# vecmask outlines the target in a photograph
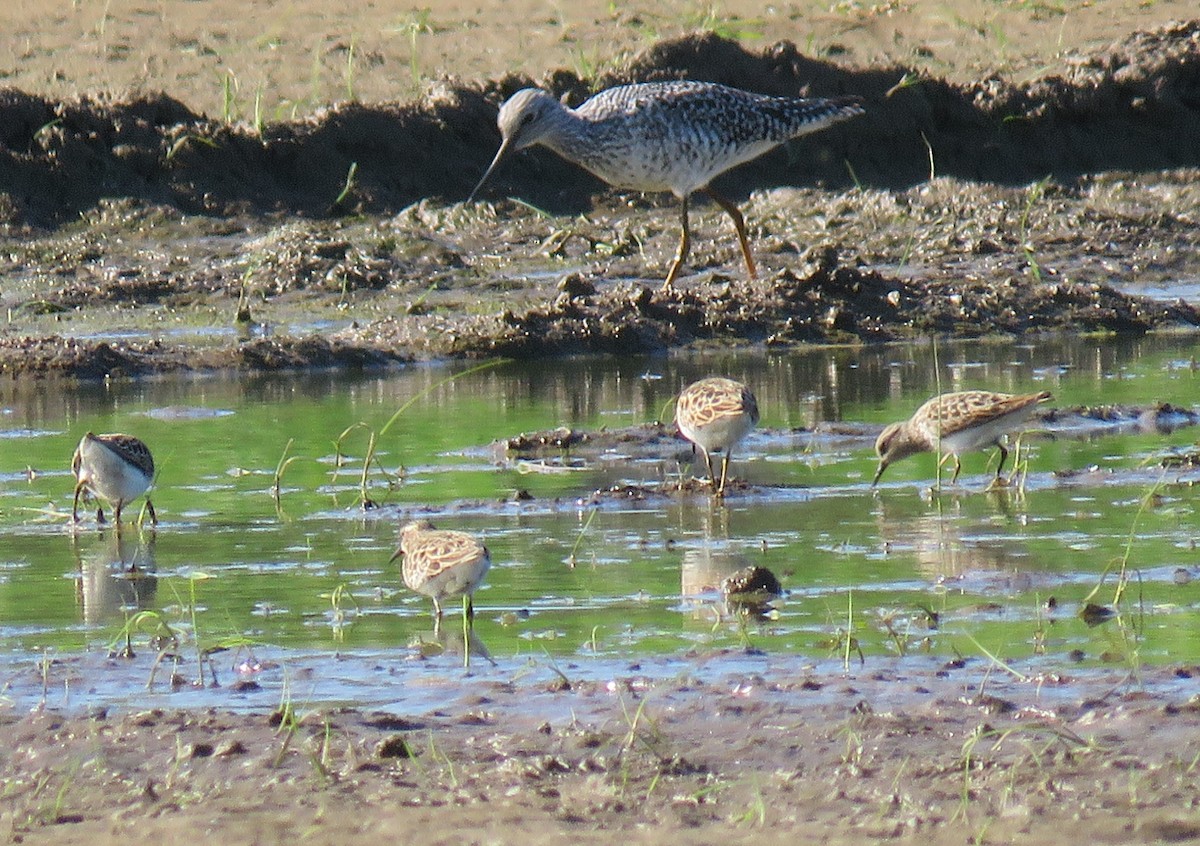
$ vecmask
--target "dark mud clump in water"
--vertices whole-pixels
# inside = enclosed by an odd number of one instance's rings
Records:
[[[152,341],[141,343],[127,342],[85,341],[57,336],[34,338],[0,338],[0,374],[11,376],[56,374],[85,379],[100,379],[116,376],[135,376],[158,372],[184,372],[200,370],[239,369],[263,371],[339,368],[358,369],[378,367],[407,360],[398,353],[327,340],[319,336],[300,338],[260,339],[236,346],[201,349]]]

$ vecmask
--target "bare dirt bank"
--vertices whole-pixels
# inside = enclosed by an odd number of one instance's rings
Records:
[[[674,681],[656,681],[633,670],[609,682],[498,682],[489,671],[447,690],[445,703],[428,713],[397,714],[319,707],[287,714],[155,710],[70,716],[49,712],[3,717],[5,790],[0,823],[13,842],[67,844],[218,835],[234,843],[341,842],[363,836],[436,843],[530,842],[654,842],[676,837],[699,843],[917,841],[935,844],[978,842],[1062,843],[1063,837],[1090,843],[1190,842],[1200,838],[1193,739],[1200,727],[1192,667],[1141,671],[1142,687],[1121,674],[1046,674],[1016,680],[971,662],[822,672],[783,657],[762,660],[764,672],[728,675],[695,656]]]
[[[722,189],[738,195],[757,187],[821,183],[844,189],[854,176],[865,186],[902,187],[926,180],[932,168],[940,175],[1019,185],[1049,175],[1062,179],[1111,170],[1152,170],[1200,166],[1200,20],[1140,33],[1025,84],[995,76],[973,83],[954,83],[899,66],[852,69],[806,57],[794,44],[780,43],[757,52],[708,33],[654,45],[622,68],[585,80],[563,69],[547,80],[553,93],[579,100],[591,90],[628,82],[683,77],[713,81],[767,93],[858,94],[865,98],[868,115],[763,157],[718,181]],[[421,199],[462,200],[496,150],[495,111],[499,102],[534,79],[511,77],[473,84],[435,83],[420,101],[402,104],[344,104],[297,121],[249,125],[207,119],[166,94],[111,101],[89,97],[60,101],[11,89],[0,91],[0,189],[5,223],[47,226],[73,219],[109,196],[131,197],[197,214],[231,215],[272,211],[317,216],[340,213],[391,214]],[[501,173],[494,191],[518,195],[538,207],[566,213],[586,210],[602,184],[551,154],[538,152]],[[352,163],[356,168],[352,191],[338,202]]]

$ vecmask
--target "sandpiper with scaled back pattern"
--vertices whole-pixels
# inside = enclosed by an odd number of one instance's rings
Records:
[[[876,485],[887,467],[899,460],[921,452],[942,452],[938,466],[953,456],[955,469],[950,483],[955,484],[961,469],[960,453],[995,446],[999,449],[999,463],[995,472],[998,480],[1009,453],[1003,442],[1007,435],[1018,430],[1033,414],[1040,403],[1053,399],[1048,391],[1017,395],[976,390],[939,394],[921,405],[908,420],[891,424],[879,435],[875,447],[880,462],[871,486]]]
[[[405,585],[415,592],[429,597],[433,601],[435,622],[440,622],[443,612],[441,601],[462,596],[465,621],[473,619],[473,595],[482,582],[491,565],[490,554],[485,545],[474,536],[461,531],[439,530],[428,520],[406,522],[400,533],[400,545],[391,560],[403,557],[402,574]]]
[[[714,495],[723,495],[726,484],[728,467],[732,450],[759,422],[759,412],[754,395],[743,383],[723,377],[709,377],[691,384],[682,391],[676,402],[675,421],[682,435],[702,450]],[[716,479],[711,456],[715,452],[723,452],[720,479]]]
[[[150,451],[140,439],[129,435],[116,433],[97,435],[89,431],[81,440],[73,455],[71,467],[76,480],[72,515],[77,523],[80,494],[86,489],[100,499],[107,501],[115,509],[114,520],[119,526],[123,506],[148,491],[154,479],[155,465]],[[147,496],[147,511],[153,524],[157,524],[157,517],[152,503]],[[97,508],[97,521],[103,523],[105,518],[102,507]]]

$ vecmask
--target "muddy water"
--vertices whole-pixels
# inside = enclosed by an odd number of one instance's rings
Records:
[[[376,703],[372,685],[403,663],[421,667],[413,697],[459,668],[462,638],[455,614],[435,636],[427,602],[405,591],[391,557],[398,521],[415,512],[486,537],[496,565],[477,599],[475,667],[489,654],[506,671],[566,662],[583,674],[656,656],[797,654],[819,661],[924,660],[983,655],[1041,670],[1200,660],[1194,462],[1187,459],[1198,433],[1181,418],[1055,418],[1024,442],[1024,485],[986,493],[991,456],[969,455],[959,486],[933,493],[934,460],[924,455],[892,467],[879,491],[870,491],[873,436],[884,422],[905,416],[936,388],[985,387],[1001,390],[1052,390],[1058,406],[1193,404],[1196,340],[1167,336],[1136,340],[1055,340],[1046,343],[818,350],[790,353],[503,364],[446,381],[469,366],[422,366],[378,376],[239,377],[39,386],[8,382],[0,399],[0,656],[10,697],[44,697],[40,668],[51,667],[49,689],[77,705],[140,697],[160,646],[169,656],[152,685],[159,696],[227,699],[239,678],[268,701],[300,676],[317,699]],[[694,470],[687,445],[671,438],[617,438],[603,446],[517,457],[497,442],[517,433],[563,426],[589,432],[618,431],[670,417],[670,400],[683,382],[718,371],[752,384],[763,410],[762,425],[734,457],[733,471],[745,482],[720,506],[699,495],[661,493]],[[92,517],[70,532],[70,450],[86,430],[135,432],[153,448],[160,469],[154,499],[161,521],[156,532],[96,526]],[[751,564],[771,568],[789,593],[761,616],[731,615],[715,588],[725,575]],[[170,693],[170,667],[185,681],[198,678],[202,664],[223,688]],[[132,633],[134,660],[107,660],[138,610],[149,610]],[[415,400],[380,437],[364,490],[360,472],[369,441],[408,400]],[[1097,626],[1079,616],[1088,601],[1117,613]],[[1116,572],[1124,560],[1130,579],[1118,598]]]

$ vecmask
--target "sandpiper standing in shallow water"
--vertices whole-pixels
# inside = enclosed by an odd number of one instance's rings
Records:
[[[759,422],[759,412],[754,394],[742,383],[724,377],[710,377],[693,383],[682,391],[676,403],[675,420],[682,435],[701,449],[714,493],[719,496],[724,494],[731,451]],[[723,452],[720,479],[716,479],[711,456],[712,452]]]
[[[1008,455],[1003,439],[1030,418],[1040,403],[1053,399],[1048,391],[1018,395],[973,390],[941,394],[926,401],[908,420],[887,426],[876,440],[876,451],[880,459],[872,485],[876,485],[886,468],[896,461],[921,452],[943,452],[938,465],[954,457],[954,472],[950,483],[955,484],[961,468],[960,453],[996,445],[1001,456],[995,473],[998,480]]]
[[[115,433],[98,435],[88,432],[80,442],[73,455],[71,467],[77,481],[74,494],[73,519],[78,522],[78,507],[81,494],[85,488],[97,497],[110,503],[115,509],[114,520],[119,527],[123,506],[148,491],[154,479],[155,465],[150,451],[140,439],[129,435]],[[152,501],[147,496],[147,510],[153,524],[158,524]],[[104,522],[103,508],[97,507],[97,522]]]
[[[813,98],[771,97],[707,82],[681,81],[625,85],[600,92],[573,110],[542,89],[520,89],[501,107],[497,122],[503,139],[498,153],[467,201],[472,199],[503,160],[514,151],[541,143],[617,188],[654,192],[670,191],[681,200],[682,239],[663,286],[671,287],[690,251],[688,207],[690,195],[698,191],[712,199],[732,218],[750,278],[757,277],[756,267],[748,243],[743,216],[735,204],[712,189],[709,183],[723,172],[758,157],[783,142],[863,113],[859,97]]]
[[[473,535],[458,531],[439,530],[428,520],[410,521],[401,528],[400,545],[391,560],[403,556],[402,575],[405,584],[409,589],[433,599],[435,626],[439,624],[443,614],[442,601],[459,596],[463,598],[464,623],[473,619],[473,595],[491,566],[489,550]]]

